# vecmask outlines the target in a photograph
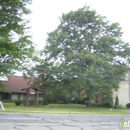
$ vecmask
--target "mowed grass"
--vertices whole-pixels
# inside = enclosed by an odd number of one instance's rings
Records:
[[[130,109],[114,109],[110,110],[110,108],[106,108],[92,107],[86,107],[85,105],[73,104],[50,104],[46,106],[42,105],[34,106],[35,105],[29,106],[23,106],[25,105],[16,106],[15,103],[9,103],[5,102],[7,103],[3,103],[3,105],[5,109],[5,111],[1,111],[3,110],[0,108],[0,112],[4,112],[19,113],[28,113],[45,114],[130,114]]]

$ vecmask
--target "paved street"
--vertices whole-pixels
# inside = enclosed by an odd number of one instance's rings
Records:
[[[122,115],[123,116],[119,115],[45,115],[27,114],[9,114],[1,113],[0,116],[0,130],[119,130],[118,125],[119,120],[122,118],[130,118],[130,116]]]

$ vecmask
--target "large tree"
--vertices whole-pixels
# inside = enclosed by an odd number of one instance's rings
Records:
[[[27,72],[30,66],[30,61],[31,63],[33,56],[34,58],[34,45],[31,40],[31,36],[29,34],[29,21],[30,20],[26,19],[28,14],[29,15],[31,12],[27,7],[28,4],[31,4],[31,0],[0,0],[0,77],[10,75],[17,71],[23,71],[23,73]],[[3,90],[2,84],[0,82],[0,90]]]
[[[31,40],[31,38],[29,34],[29,30],[28,29],[30,28],[28,22],[29,22],[26,16],[27,15],[31,13],[31,12],[27,7],[27,5],[31,3],[31,0],[0,0],[0,76],[5,75],[12,74],[14,71],[19,70],[27,70],[29,66],[29,62],[30,62],[33,56],[34,48],[34,46]]]
[[[60,81],[64,83],[64,89],[69,88],[69,87],[76,91],[80,93],[85,92],[88,96],[88,98],[93,99],[101,94],[103,97],[103,99],[106,99],[112,95],[112,89],[118,89],[118,85],[124,76],[129,70],[130,54],[130,45],[122,40],[122,34],[120,25],[117,23],[113,23],[109,22],[106,18],[96,13],[96,11],[91,9],[89,6],[84,6],[86,7],[81,8],[76,11],[72,11],[66,14],[63,14],[60,20],[60,25],[52,32],[48,33],[48,36],[45,48],[44,49],[45,60],[47,65],[44,66],[44,68],[50,66],[51,70],[48,68],[48,74],[50,75],[55,74],[55,77],[59,79]],[[57,66],[58,72],[51,71]]]

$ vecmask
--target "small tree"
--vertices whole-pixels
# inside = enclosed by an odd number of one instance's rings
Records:
[[[117,104],[118,106],[119,104],[119,100],[118,95],[116,95],[115,102],[115,108]]]

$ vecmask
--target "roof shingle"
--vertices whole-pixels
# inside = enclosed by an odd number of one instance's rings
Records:
[[[26,93],[20,89],[22,89],[30,87],[34,80],[34,78],[30,77],[25,80],[23,76],[10,76],[9,79],[9,81],[2,81],[3,84],[5,84],[5,90],[9,92],[16,93]]]

